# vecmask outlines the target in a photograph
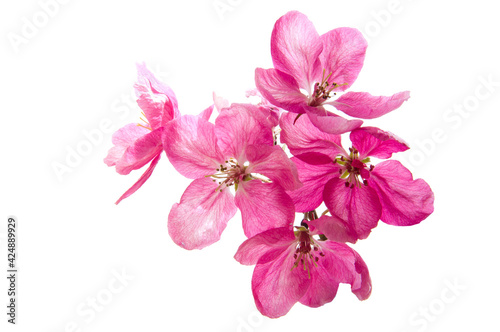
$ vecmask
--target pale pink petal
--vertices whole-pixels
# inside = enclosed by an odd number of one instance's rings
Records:
[[[159,154],[163,151],[162,140],[163,128],[159,128],[149,132],[135,140],[132,144],[128,146],[123,155],[116,163],[116,171],[120,174],[127,175],[133,170],[141,168],[148,163]]]
[[[353,188],[345,187],[345,179],[336,178],[329,181],[326,185],[323,194],[325,204],[332,215],[335,215],[348,223],[355,231],[359,239],[365,239],[370,233],[371,229],[376,226],[381,215],[382,208],[376,191],[370,186],[363,186],[359,189],[355,184]]]
[[[312,124],[308,116],[302,114],[297,120],[297,114],[291,113],[283,113],[280,118],[280,127],[282,130],[280,133],[280,138],[282,143],[286,144],[292,154],[296,156],[313,152],[323,154],[329,156],[332,160],[336,158],[337,155],[345,153],[345,152],[341,145],[341,136],[327,133],[322,131]]]
[[[260,145],[273,145],[273,133],[267,122],[261,119],[262,114],[258,107],[250,104],[233,104],[228,108],[226,108],[221,111],[215,122],[215,132],[218,140],[218,144],[222,152],[226,155],[234,158],[240,163],[246,162],[246,147],[253,144]]]
[[[302,182],[303,186],[296,190],[287,192],[294,202],[296,211],[299,212],[305,212],[315,210],[323,201],[323,189],[328,181],[339,176],[338,165],[331,163],[312,165],[301,160],[295,157],[294,156],[291,160],[295,163],[298,171],[299,179]]]
[[[322,66],[325,70],[325,77],[332,73],[328,80],[329,84],[336,83],[340,85],[335,91],[343,91],[350,87],[357,77],[363,65],[367,46],[367,42],[362,35],[357,29],[344,27],[332,30],[322,35],[321,39],[323,43],[323,50],[320,56]]]
[[[311,21],[303,14],[297,11],[291,11],[286,14],[276,21],[271,38],[271,52],[273,63],[275,68],[290,75],[295,78],[301,88],[308,90],[311,88],[321,71],[319,57],[323,47],[320,37]]]
[[[307,107],[305,109],[312,124],[322,131],[332,134],[337,135],[351,131],[361,126],[364,121],[358,120],[349,120],[327,111],[325,109],[318,107]]]
[[[213,93],[213,99],[216,110],[219,112],[223,109],[228,107],[230,106],[230,102],[226,99],[220,96],[218,96],[214,91]]]
[[[256,305],[259,311],[264,315],[271,318],[276,318],[284,315],[291,309],[293,305],[303,297],[307,290],[311,282],[306,273],[300,268],[293,268],[295,260],[293,254],[296,246],[292,245],[282,252],[281,248],[269,251],[261,257],[254,270],[252,278],[252,290]]]
[[[235,203],[241,211],[244,232],[247,237],[251,237],[272,228],[286,227],[287,225],[291,230],[295,215],[295,211],[293,203],[282,187],[274,183],[264,183],[258,180],[240,182],[235,197]]]
[[[137,82],[134,86],[136,93],[137,97],[149,90],[156,94],[161,94],[166,95],[171,102],[174,108],[178,113],[178,104],[176,96],[173,90],[169,86],[157,79],[151,71],[149,71],[144,63],[140,64],[136,64],[138,75]]]
[[[165,127],[165,133],[163,139],[165,151],[170,161],[177,171],[186,177],[194,179],[207,175],[215,174],[220,164],[224,163],[225,158],[218,147],[214,124],[207,121],[200,116],[184,115],[168,123]]]
[[[119,204],[122,200],[128,197],[134,193],[148,180],[157,164],[161,156],[160,152],[152,161],[150,165],[135,184],[124,193],[115,203],[115,204]]]
[[[434,195],[428,184],[422,179],[413,180],[411,172],[407,169],[398,161],[390,160],[392,161],[385,161],[376,165],[369,180],[369,186],[373,187],[378,194],[382,207],[382,213],[381,220],[388,224],[400,226],[407,226],[417,224],[428,217],[434,211]]]
[[[112,142],[114,145],[109,151],[104,161],[108,166],[115,166],[116,164],[122,157],[128,147],[141,137],[151,132],[147,129],[139,126],[135,123],[131,123],[121,128],[115,132],[112,136]]]
[[[209,121],[213,111],[214,107],[214,105],[211,105],[203,111],[198,115],[200,117],[206,121]]]
[[[400,92],[388,97],[384,96],[372,96],[371,94],[364,92],[347,92],[332,103],[337,109],[353,117],[365,119],[371,119],[379,117],[400,107],[402,103],[410,98],[410,94],[408,90],[403,92]]]
[[[279,249],[286,250],[296,239],[294,234],[289,227],[282,227],[280,228],[273,228],[256,235],[243,242],[239,247],[234,257],[238,262],[244,265],[255,265],[265,253],[273,249]]]
[[[285,73],[275,69],[265,69],[257,68],[255,72],[255,83],[257,88],[264,98],[272,104],[291,112],[298,113],[304,113],[303,107],[307,104],[308,98],[301,92],[296,80],[291,76]]]
[[[276,145],[272,146],[256,145],[250,145],[247,148],[246,156],[250,164],[247,169],[247,173],[258,173],[263,175],[281,186],[286,190],[293,190],[302,186],[298,178],[297,170],[295,165],[288,157],[281,147]]]
[[[393,153],[405,151],[409,149],[409,147],[403,140],[391,133],[387,132],[375,127],[362,127],[354,130],[350,133],[350,139],[354,148],[358,150],[360,155],[359,159],[363,159],[369,156],[371,156],[382,159],[387,159],[391,157]]]
[[[201,249],[218,241],[229,220],[234,216],[237,210],[233,196],[230,191],[225,189],[221,191],[217,190],[218,185],[209,178],[201,178],[193,181],[187,188],[181,198],[180,202],[173,205],[168,217],[168,232],[174,242],[185,249]]]
[[[334,215],[331,216],[325,215],[319,218],[314,220],[308,221],[308,225],[314,227],[316,233],[325,235],[328,239],[328,240],[342,243],[349,242],[354,244],[357,240],[356,234],[347,223],[347,222]]]

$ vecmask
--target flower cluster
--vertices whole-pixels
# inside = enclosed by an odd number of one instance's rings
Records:
[[[361,300],[367,299],[371,292],[371,281],[367,266],[359,254],[348,245],[367,238],[379,221],[396,226],[408,226],[418,224],[432,213],[434,197],[429,185],[422,179],[414,180],[411,172],[398,161],[390,159],[392,154],[409,149],[408,145],[394,134],[372,126],[363,126],[363,119],[377,118],[400,107],[409,97],[409,92],[400,92],[390,96],[374,96],[365,92],[345,92],[355,81],[363,65],[367,44],[360,31],[350,28],[337,28],[320,36],[310,21],[301,13],[294,11],[283,15],[275,24],[271,38],[271,52],[274,68],[268,69],[257,68],[255,72],[256,89],[247,92],[247,96],[259,96],[260,103],[231,103],[215,94],[213,104],[198,115],[181,115],[176,97],[172,89],[155,78],[145,65],[138,65],[138,80],[134,87],[143,116],[140,121],[123,127],[112,136],[113,145],[104,161],[109,166],[115,166],[118,173],[127,174],[148,164],[148,168],[135,184],[120,197],[117,204],[138,190],[151,175],[164,151],[170,162],[181,175],[192,180],[177,203],[173,205],[168,216],[168,232],[174,243],[186,249],[201,249],[218,241],[228,222],[240,209],[244,234],[248,239],[240,245],[234,257],[242,265],[255,265],[252,280],[252,289],[256,306],[263,315],[274,318],[285,315],[297,301],[312,308],[333,301],[340,283],[350,284],[352,292]],[[354,119],[347,119],[330,110],[341,111]],[[348,135],[350,142],[346,150],[342,143]],[[295,225],[296,213],[301,213],[300,224]],[[316,209],[326,206],[319,216]],[[375,163],[374,158],[385,161]]]

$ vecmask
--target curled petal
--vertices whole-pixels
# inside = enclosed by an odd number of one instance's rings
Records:
[[[233,196],[229,190],[225,189],[221,191],[216,190],[218,185],[209,178],[201,178],[193,181],[184,192],[179,203],[174,204],[168,216],[168,232],[174,242],[185,249],[201,249],[218,241],[229,220],[234,216],[237,210]]]
[[[370,186],[363,186],[360,188],[355,185],[351,188],[345,186],[345,179],[336,178],[329,181],[326,185],[323,193],[324,201],[331,214],[336,216],[343,220],[345,220],[356,233],[358,238],[362,239],[366,238],[377,224],[382,212],[382,208],[376,191]]]
[[[115,204],[119,204],[122,200],[130,196],[134,193],[148,180],[157,164],[161,156],[160,152],[152,161],[149,167],[148,168],[134,185],[125,192],[115,203]]]
[[[317,77],[321,75],[319,56],[323,48],[323,43],[312,22],[302,13],[295,11],[291,11],[286,14],[276,21],[271,38],[271,52],[273,63],[275,68],[290,75],[295,78],[301,88],[309,90]]]
[[[114,145],[109,151],[107,156],[105,157],[104,162],[109,166],[115,166],[116,164],[122,157],[129,146],[134,144],[134,142],[145,135],[150,132],[148,129],[141,127],[134,123],[131,123],[121,128],[114,133],[112,137],[112,142]]]
[[[234,257],[239,262],[244,265],[255,265],[263,255],[269,251],[275,249],[279,249],[286,250],[295,240],[295,235],[290,229],[290,227],[282,227],[280,228],[273,228],[258,234],[244,241],[239,247]]]
[[[400,92],[388,97],[384,96],[372,96],[371,94],[364,92],[348,92],[343,95],[333,102],[330,103],[336,108],[350,116],[365,119],[371,119],[379,117],[400,107],[404,101],[408,100],[410,96],[409,90],[408,91]]]
[[[291,230],[295,215],[294,205],[291,199],[286,193],[282,187],[274,183],[263,183],[258,180],[247,181],[241,182],[235,196],[235,202],[241,213],[244,232],[247,237],[251,237],[272,228],[287,227]]]
[[[217,168],[226,160],[218,147],[214,124],[207,121],[201,116],[184,115],[168,123],[165,127],[165,134],[163,135],[164,149],[170,161],[179,173],[188,178],[194,179],[215,173]]]
[[[311,123],[309,116],[302,115],[297,120],[297,114],[289,113],[283,113],[280,118],[280,127],[282,130],[280,134],[280,138],[282,143],[286,144],[292,154],[296,156],[313,152],[316,153],[320,153],[328,156],[333,160],[340,154],[345,154],[345,152],[341,145],[341,136],[324,132]]]
[[[391,157],[393,153],[405,151],[409,149],[409,147],[403,140],[391,133],[387,132],[375,127],[362,127],[354,130],[350,133],[350,139],[354,148],[358,150],[360,154],[360,159],[364,159],[366,157],[371,156],[382,159],[387,159]]]
[[[422,179],[413,180],[411,172],[407,169],[398,161],[392,160],[385,161],[377,165],[372,172],[368,185],[373,187],[377,193],[382,205],[382,213],[381,220],[388,224],[400,226],[407,226],[417,224],[428,217],[434,211],[434,195],[428,184]]]
[[[325,70],[325,76],[332,73],[328,80],[329,83],[336,83],[340,85],[335,91],[343,91],[350,87],[357,77],[363,65],[367,46],[367,42],[362,35],[356,28],[336,28],[320,36],[323,43],[323,50],[320,56],[322,66]]]
[[[325,235],[329,240],[341,243],[345,243],[347,242],[354,243],[358,240],[355,233],[348,224],[348,223],[338,217],[334,215],[332,216],[324,215],[317,219],[308,222],[309,226],[314,226],[316,233]]]
[[[255,83],[257,88],[264,98],[272,104],[291,112],[298,113],[305,113],[303,108],[307,103],[307,97],[301,92],[296,80],[291,76],[285,73],[275,69],[265,69],[257,68],[255,72]]]
[[[306,112],[312,124],[322,131],[326,133],[337,135],[351,131],[361,126],[364,121],[358,120],[348,120],[344,118],[327,111],[325,109],[318,107],[306,107]]]

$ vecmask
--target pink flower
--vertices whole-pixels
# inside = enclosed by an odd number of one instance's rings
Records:
[[[319,219],[305,222],[293,232],[290,228],[274,228],[259,234],[243,242],[235,255],[235,259],[242,264],[247,265],[256,264],[252,278],[252,290],[256,306],[262,314],[271,318],[275,318],[285,315],[295,303],[299,302],[310,307],[319,307],[332,301],[335,297],[340,283],[346,283],[351,285],[351,291],[361,300],[367,299],[371,292],[371,282],[367,266],[358,253],[343,243],[354,239],[348,232],[348,228],[339,218],[324,216]],[[328,221],[330,238],[326,241],[319,239],[316,225],[320,225]]]
[[[109,166],[115,166],[117,173],[124,175],[128,174],[133,170],[141,168],[148,163],[151,163],[147,169],[135,184],[120,197],[115,204],[128,197],[140,188],[151,175],[159,160],[163,149],[162,137],[165,124],[179,116],[178,106],[176,97],[173,91],[167,86],[155,78],[155,76],[148,70],[144,64],[137,64],[138,76],[138,80],[134,87],[137,98],[137,103],[143,111],[140,123],[134,123],[126,125],[113,134],[112,142],[115,146],[110,149],[107,156],[103,161]]]
[[[314,125],[328,133],[339,134],[353,130],[362,124],[362,120],[348,120],[325,110],[323,105],[330,105],[352,117],[370,119],[381,116],[397,108],[409,98],[409,91],[401,92],[389,97],[373,96],[365,92],[349,92],[334,100],[331,99],[336,93],[343,92],[354,83],[363,65],[367,43],[359,31],[352,28],[337,28],[319,36],[311,21],[300,12],[292,11],[281,17],[275,24],[271,39],[271,53],[275,69],[256,69],[255,79],[257,88],[268,101],[277,106],[294,113],[307,113]]]
[[[417,224],[428,217],[433,211],[434,194],[428,184],[422,179],[413,180],[412,173],[398,161],[392,160],[382,162],[376,165],[370,165],[370,157],[382,159],[390,158],[393,153],[407,150],[408,146],[400,139],[392,134],[373,127],[364,127],[353,130],[350,134],[352,146],[347,153],[341,146],[340,136],[325,133],[315,128],[307,118],[299,118],[294,125],[295,116],[288,113],[281,116],[280,123],[282,130],[281,139],[295,156],[292,160],[296,164],[303,187],[289,193],[293,200],[297,211],[305,212],[316,209],[323,201],[331,214],[347,221],[361,239],[366,238],[380,220],[390,225],[405,226]]]
[[[300,186],[295,167],[280,147],[273,145],[273,136],[268,118],[258,107],[248,104],[234,104],[221,110],[214,125],[203,118],[185,115],[167,124],[166,130],[169,134],[164,136],[165,151],[172,165],[184,176],[194,180],[185,191],[179,203],[174,204],[169,214],[168,221],[169,234],[175,243],[186,249],[200,249],[218,241],[228,222],[239,208],[241,212],[244,232],[246,236],[252,236],[270,228],[287,226],[293,223],[295,211],[291,200],[284,190],[292,190]],[[236,192],[234,197],[229,188],[233,186]],[[270,220],[269,215],[277,216]]]

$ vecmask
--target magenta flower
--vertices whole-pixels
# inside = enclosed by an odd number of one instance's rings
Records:
[[[146,181],[150,177],[160,158],[163,148],[162,137],[165,124],[179,116],[178,103],[175,95],[171,88],[156,79],[154,75],[148,70],[144,64],[137,64],[138,80],[134,87],[139,107],[143,110],[142,122],[129,124],[123,127],[114,133],[112,138],[112,142],[115,146],[110,149],[107,156],[103,161],[109,166],[115,166],[117,173],[124,175],[128,174],[133,170],[141,168],[149,162],[150,165],[137,182],[120,197],[115,204],[128,197],[138,190]]]
[[[342,242],[353,240],[346,225],[337,218],[323,215],[320,219],[304,222],[301,227],[296,227],[295,232],[289,228],[274,228],[259,234],[243,242],[235,255],[235,259],[242,264],[247,265],[256,264],[252,278],[252,290],[256,306],[262,314],[271,318],[275,318],[285,315],[297,301],[309,307],[319,307],[332,301],[335,297],[340,283],[346,283],[351,285],[351,291],[361,300],[367,299],[371,292],[371,282],[367,266],[358,253]],[[328,222],[330,238],[326,241],[319,240],[319,234],[316,225]]]
[[[307,113],[313,124],[325,132],[339,134],[350,131],[361,126],[362,120],[348,120],[325,110],[324,105],[331,105],[350,116],[363,119],[377,118],[401,106],[409,97],[409,91],[397,93],[388,97],[371,95],[365,92],[349,92],[332,101],[336,93],[343,92],[354,83],[363,65],[367,42],[358,30],[351,28],[337,28],[320,36],[312,24],[304,14],[293,10],[281,17],[275,24],[271,39],[271,52],[274,69],[256,69],[255,78],[257,88],[269,102],[288,111],[300,114]]]
[[[273,146],[273,136],[269,121],[258,107],[247,104],[234,104],[230,107],[222,109],[216,120],[214,125],[203,118],[186,115],[178,118],[166,125],[169,134],[164,136],[165,151],[172,165],[184,176],[194,180],[186,189],[179,203],[174,204],[169,214],[168,221],[169,234],[175,243],[186,249],[200,249],[218,241],[229,220],[234,216],[238,207],[241,211],[244,234],[249,237],[271,228],[289,226],[293,223],[295,210],[291,199],[284,190],[292,190],[300,186],[294,165],[279,146]],[[236,195],[231,194],[230,187],[234,187]],[[277,216],[271,219],[268,215]]]
[[[390,225],[405,226],[418,224],[433,212],[434,195],[428,184],[422,179],[413,180],[412,173],[398,161],[392,160],[382,162],[376,165],[370,165],[370,157],[389,159],[393,153],[407,150],[409,146],[394,135],[374,127],[364,127],[354,130],[349,134],[352,145],[348,152],[341,147],[340,136],[324,133],[315,128],[307,118],[299,118],[294,125],[295,116],[286,112],[279,121],[282,131],[281,139],[295,156],[292,160],[296,164],[303,187],[289,193],[293,200],[297,211],[305,212],[316,209],[323,201],[331,214],[347,221],[361,239],[366,238],[380,220]]]

